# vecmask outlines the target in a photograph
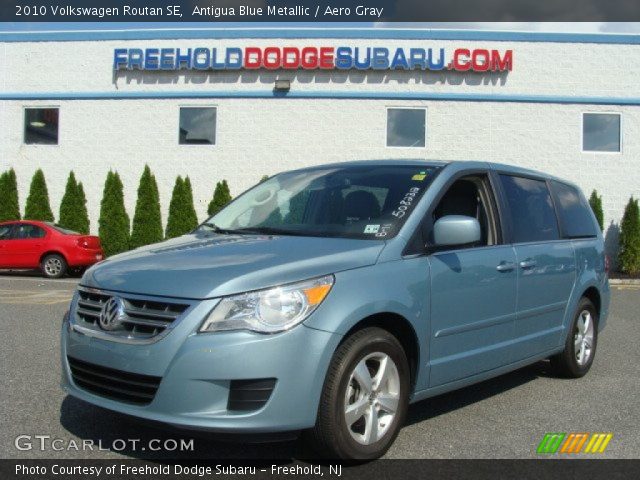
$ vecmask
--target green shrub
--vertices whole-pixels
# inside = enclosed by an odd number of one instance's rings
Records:
[[[232,198],[230,192],[226,179],[222,181],[217,183],[215,188],[213,198],[209,204],[207,212],[211,216],[217,213],[225,206],[230,202]]]
[[[48,191],[44,174],[42,170],[38,169],[33,176],[30,187],[30,191],[26,202],[24,218],[31,220],[38,220],[52,222],[55,220],[49,203]]]
[[[196,228],[198,223],[193,201],[192,186],[188,176],[183,180],[179,175],[175,183],[169,208],[169,214],[167,223],[166,238],[174,238],[185,234]]]
[[[130,243],[130,248],[136,248],[158,242],[163,240],[163,233],[157,182],[148,165],[146,165],[140,180],[137,201],[133,221]]]
[[[260,180],[259,183],[262,183],[266,181],[270,178],[268,175],[263,175]]]
[[[124,252],[129,249],[130,237],[130,221],[124,205],[123,185],[118,173],[109,171],[105,182],[100,211],[99,226],[99,234],[105,255],[109,256]]]
[[[18,197],[17,181],[15,171],[11,168],[9,171],[3,172],[0,176],[0,221],[20,220],[20,215]]]
[[[77,232],[85,234],[89,234],[90,230],[90,222],[87,207],[87,202],[85,193],[82,182],[78,182],[77,187],[78,206],[77,225]]]
[[[637,200],[631,197],[626,207],[621,224],[620,235],[619,265],[622,272],[632,275],[636,275],[640,274],[640,208]]]
[[[184,220],[183,218],[185,232],[189,232],[195,229],[199,224],[194,204],[193,193],[192,185],[189,177],[186,175],[184,182]]]
[[[602,197],[598,195],[597,191],[594,189],[589,199],[589,203],[593,211],[599,225],[601,231],[604,231],[604,217],[602,203]]]
[[[180,221],[181,213],[181,204],[183,197],[184,182],[181,176],[178,176],[174,185],[169,207],[166,231],[166,238],[173,238],[182,235]]]
[[[80,233],[89,234],[89,220],[86,205],[86,199],[83,188],[81,183],[77,182],[73,171],[71,171],[68,178],[64,194],[61,203],[58,224],[63,227]]]

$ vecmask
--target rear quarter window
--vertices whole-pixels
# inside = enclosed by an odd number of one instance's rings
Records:
[[[560,238],[557,219],[551,196],[545,181],[501,173],[500,178],[502,187],[505,194],[509,216],[511,221],[513,242],[520,243],[556,240]]]
[[[555,181],[551,181],[551,187],[559,217],[562,236],[565,238],[578,238],[593,237],[597,236],[597,232],[594,219],[587,201],[578,189],[569,185]]]

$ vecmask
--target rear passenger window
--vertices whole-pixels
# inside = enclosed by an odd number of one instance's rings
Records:
[[[22,224],[18,226],[14,235],[18,239],[36,239],[45,237],[46,233],[43,229],[37,226],[28,224]]]
[[[595,237],[597,233],[592,214],[589,206],[584,198],[576,188],[553,180],[551,183],[552,190],[558,211],[563,238],[574,238]]]
[[[558,228],[557,220],[550,193],[544,181],[509,175],[500,175],[502,186],[506,196],[507,208],[511,218],[513,241],[518,243],[556,240],[560,238]]]

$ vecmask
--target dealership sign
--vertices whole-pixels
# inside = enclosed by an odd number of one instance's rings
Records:
[[[507,50],[458,48],[450,50],[443,48],[418,48],[348,47],[308,46],[306,47],[240,47],[217,48],[200,47],[192,48],[123,48],[114,50],[113,61],[113,70],[163,70],[167,71],[190,70],[223,70],[258,69],[313,70],[317,69],[330,70],[348,70],[352,69],[367,70],[450,70],[464,72],[511,71],[513,66],[513,50]]]

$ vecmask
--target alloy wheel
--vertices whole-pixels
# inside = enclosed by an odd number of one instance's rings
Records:
[[[587,310],[583,310],[579,315],[576,324],[576,330],[574,336],[574,351],[577,363],[581,366],[585,365],[589,360],[592,354],[593,347],[594,325],[592,314]]]
[[[345,393],[344,416],[351,437],[361,445],[371,445],[383,438],[393,423],[397,412],[400,398],[400,378],[397,366],[388,354],[376,352],[367,355],[359,361],[350,376]]]
[[[56,276],[60,274],[62,270],[62,263],[60,259],[55,257],[50,257],[52,258],[47,259],[44,266],[47,275],[52,276]]]

